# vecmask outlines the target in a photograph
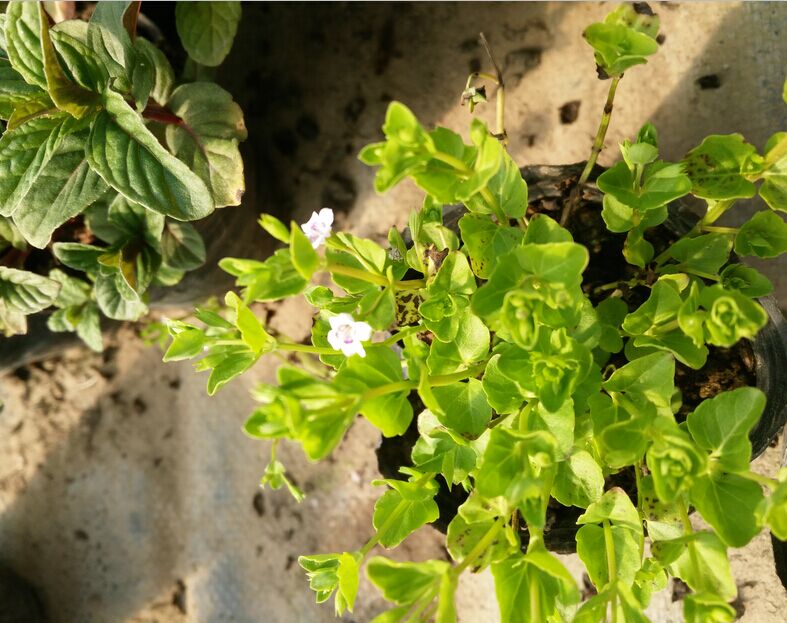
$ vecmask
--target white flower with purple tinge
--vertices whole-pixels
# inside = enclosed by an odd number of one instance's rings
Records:
[[[371,339],[372,333],[372,329],[370,325],[364,322],[356,322],[350,314],[342,313],[328,319],[331,329],[327,336],[328,341],[332,348],[339,350],[346,356],[349,357],[356,354],[362,357],[366,356],[362,343]]]
[[[334,217],[333,211],[329,208],[323,208],[318,212],[313,212],[308,222],[307,222],[300,227],[315,249],[322,245],[331,234]]]

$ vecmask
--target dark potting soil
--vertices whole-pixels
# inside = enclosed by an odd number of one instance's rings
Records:
[[[638,278],[653,284],[658,276],[651,271],[644,271],[624,261],[622,253],[626,235],[608,232],[601,216],[600,193],[590,190],[583,194],[583,200],[566,224],[577,243],[583,244],[589,250],[589,264],[583,275],[583,289],[595,305],[609,295],[609,290],[598,291],[599,287],[615,282]],[[741,386],[756,386],[755,359],[751,343],[746,339],[731,348],[709,347],[708,363],[700,370],[694,370],[676,361],[675,383],[682,393],[682,405],[675,417],[680,422],[704,400]],[[522,172],[531,189],[528,215],[546,214],[559,221],[564,202],[569,196],[578,174],[576,167],[561,168],[562,176],[552,177],[557,167],[535,167]],[[575,536],[578,528],[576,521],[585,510],[577,507],[566,507],[551,499],[548,507],[544,538],[547,548],[559,553],[576,552]],[[376,451],[380,470],[385,478],[401,478],[399,467],[412,466],[411,451],[419,436],[416,417],[403,436],[383,439]],[[432,525],[444,533],[468,494],[460,485],[450,487],[439,477],[440,489],[435,498],[441,514]],[[637,497],[634,470],[630,467],[607,477],[604,488],[621,487],[636,503]],[[646,235],[657,255],[679,237],[679,233],[665,226],[650,229]],[[634,310],[646,300],[650,290],[643,286],[633,288],[623,285],[619,289],[630,310]],[[425,408],[415,391],[409,398],[416,416]],[[446,225],[456,228],[457,214],[446,217]],[[524,526],[520,531],[523,548],[530,539]],[[611,358],[611,363],[625,364],[625,358],[620,354]],[[534,180],[533,173],[546,172],[546,177]],[[602,170],[595,170],[592,181]]]

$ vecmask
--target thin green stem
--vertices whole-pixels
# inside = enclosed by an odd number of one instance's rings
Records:
[[[694,275],[707,280],[719,282],[721,280],[720,276],[709,273],[704,272],[689,268],[684,267],[680,267],[683,272]]]
[[[680,327],[679,323],[677,319],[676,319],[655,327],[649,331],[649,334],[654,335],[662,335],[670,332]]]
[[[527,428],[528,418],[529,414],[533,407],[535,401],[532,401],[527,403],[521,411],[519,415],[518,426],[518,430],[521,432],[527,432]]]
[[[782,136],[781,140],[769,151],[766,157],[766,166],[768,168],[780,160],[787,152],[787,137]]]
[[[482,372],[483,372],[486,366],[486,362],[481,363],[461,371],[450,374],[431,376],[428,379],[430,386],[435,387],[445,386],[469,378],[473,378]]]
[[[694,533],[693,527],[689,517],[687,504],[684,499],[680,499],[678,504],[685,535],[688,536]],[[700,569],[698,555],[693,541],[689,541],[687,545],[691,564],[695,575]]]
[[[711,233],[717,233],[731,235],[737,235],[739,228],[727,227],[721,226],[703,225],[702,228],[703,231]]]
[[[431,590],[423,597],[414,604],[409,612],[409,616],[402,623],[414,623],[425,620],[425,619],[420,616],[431,606],[433,601],[437,595],[439,588],[439,584]]]
[[[471,176],[472,170],[463,161],[456,157],[446,153],[438,151],[436,151],[431,154],[433,158],[451,166],[465,176]]]
[[[622,285],[626,285],[631,288],[641,285],[647,285],[646,281],[636,278],[626,280],[619,280],[602,285],[594,288],[593,293],[596,294],[611,290],[614,290],[618,288]]]
[[[531,581],[529,585],[529,603],[530,617],[531,621],[542,621],[540,608],[539,589],[539,582]]]
[[[423,331],[424,327],[420,325],[406,327],[399,331],[380,343],[380,345],[386,346],[390,346],[410,335],[416,333]]]
[[[730,199],[726,200],[722,200],[715,202],[713,206],[710,206],[704,217],[700,221],[699,226],[703,227],[707,225],[711,225],[715,222],[735,203],[735,199]]]
[[[277,347],[278,350],[286,351],[301,352],[319,355],[335,355],[339,353],[337,350],[330,348],[296,343],[278,342]]]
[[[768,477],[764,475],[755,473],[755,472],[748,471],[739,473],[739,475],[743,477],[759,484],[767,488],[772,491],[776,489],[779,483],[779,481],[775,479]]]
[[[599,127],[596,134],[589,158],[571,195],[561,217],[560,225],[565,225],[572,211],[578,202],[582,189],[594,167],[598,157],[604,146],[605,138],[610,122],[614,99],[618,84],[622,76],[612,78]]]
[[[241,339],[223,339],[221,340],[216,340],[215,342],[211,342],[211,345],[218,346],[247,346],[245,342]]]
[[[610,522],[605,519],[603,525],[605,548],[608,569],[609,583],[612,584],[612,596],[610,601],[612,617],[612,623],[617,623],[617,587],[615,583],[617,580],[617,568],[614,544],[614,539]]]
[[[482,31],[479,36],[482,45],[495,71],[495,76],[494,81],[498,86],[496,94],[496,136],[503,144],[507,144],[507,135],[505,129],[504,117],[505,105],[505,86],[502,72],[491,51],[491,47]]]
[[[414,381],[405,380],[387,384],[368,390],[362,394],[362,400],[365,401],[371,400],[391,393],[395,393],[403,391],[410,391],[416,388],[418,384]]]
[[[340,264],[327,263],[323,269],[325,271],[358,279],[366,282],[385,287],[392,285],[401,290],[411,290],[420,289],[426,286],[425,280],[419,279],[391,282],[383,276],[372,273],[356,268]]]

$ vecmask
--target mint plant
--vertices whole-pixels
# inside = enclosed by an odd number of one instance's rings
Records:
[[[10,1],[0,22],[0,118],[4,121],[0,143],[0,328],[6,336],[26,332],[26,316],[52,307],[47,323],[52,331],[75,331],[92,349],[101,350],[100,315],[117,320],[135,320],[146,313],[150,288],[171,286],[205,261],[205,244],[191,222],[206,217],[217,208],[238,205],[244,192],[243,164],[237,145],[247,137],[242,112],[229,93],[213,82],[187,82],[176,77],[175,70],[160,49],[136,32],[141,2],[98,2],[89,21],[73,19],[55,23],[42,3]],[[177,8],[177,27],[192,67],[218,65],[229,52],[240,17],[239,2],[180,3]],[[39,250],[47,252],[43,263]]]
[[[401,102],[388,106],[381,141],[363,148],[359,159],[376,170],[375,188],[382,193],[408,178],[425,192],[424,206],[410,215],[408,237],[392,228],[386,246],[333,229],[333,213],[326,207],[301,225],[262,215],[259,225],[284,245],[265,261],[226,257],[220,266],[236,278],[240,293],[228,292],[223,310],[196,309],[193,320],[171,321],[166,361],[194,359],[197,370],[207,371],[210,395],[270,353],[288,356],[274,383],[253,390],[259,405],[243,427],[248,436],[271,441],[271,458],[261,484],[304,496],[275,454],[282,439],[296,442],[313,462],[334,452],[357,416],[364,417],[389,439],[418,426],[409,464],[400,466],[399,477],[373,481],[382,491],[374,509],[370,537],[353,551],[308,554],[299,559],[319,603],[333,598],[337,615],[354,608],[362,569],[392,607],[374,619],[377,623],[457,621],[454,597],[460,574],[492,568],[502,621],[646,621],[645,607],[671,576],[683,580],[692,591],[683,602],[687,622],[733,621],[735,589],[726,550],[745,545],[767,525],[779,539],[787,539],[787,469],[774,480],[750,471],[750,433],[763,415],[767,398],[757,387],[739,386],[684,406],[685,378],[677,370],[702,370],[708,360],[755,338],[769,318],[757,299],[772,290],[768,279],[732,256],[774,257],[784,252],[787,226],[777,212],[787,211],[783,172],[787,163],[787,133],[776,133],[762,154],[738,135],[708,137],[678,164],[658,160],[658,133],[650,123],[620,148],[623,159],[596,179],[604,201],[600,207],[582,197],[609,123],[615,88],[622,75],[657,50],[658,18],[643,5],[617,7],[603,23],[590,26],[584,35],[595,51],[600,77],[613,82],[588,164],[562,205],[561,224],[528,199],[528,187],[506,149],[500,102],[496,132],[474,118],[468,140],[446,128],[426,129]],[[316,309],[310,339],[303,344],[273,331],[253,312],[254,305],[302,295]],[[582,604],[575,580],[549,550],[552,522],[575,507],[575,547],[597,592]],[[420,527],[445,518],[448,561],[395,562],[372,551],[394,548]],[[602,222],[606,241],[619,242],[618,279],[604,284],[588,276],[596,255],[576,240],[580,215]],[[670,202],[689,194],[707,201],[707,212],[679,238],[664,228]],[[758,193],[769,206],[737,229],[715,224],[738,200]],[[445,517],[435,498],[440,489],[464,492],[456,516]],[[504,89],[501,75],[473,74],[464,95],[475,107],[487,97],[473,81],[486,78]],[[456,228],[444,221],[444,206],[463,206]],[[694,509],[710,527],[696,531],[689,517]]]

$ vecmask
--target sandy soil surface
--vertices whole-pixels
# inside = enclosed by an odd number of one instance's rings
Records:
[[[313,466],[294,447],[285,446],[281,456],[309,496],[298,506],[283,492],[261,492],[257,485],[267,460],[268,444],[246,439],[239,429],[254,405],[247,391],[258,381],[272,379],[274,361],[262,361],[251,373],[210,399],[189,364],[161,364],[159,350],[143,345],[132,328],[124,328],[103,356],[77,349],[23,368],[0,380],[4,408],[0,415],[0,561],[37,586],[54,623],[211,623],[215,622],[316,623],[333,620],[331,605],[316,606],[295,558],[300,554],[354,549],[369,536],[373,504],[380,493],[368,483],[377,476],[373,451],[379,437],[365,421],[355,425],[332,460]],[[579,33],[609,10],[609,4],[589,3],[371,5],[340,3],[331,5],[250,5],[235,49],[221,77],[245,108],[251,138],[246,147],[249,191],[244,205],[245,231],[253,231],[255,212],[268,211],[300,217],[327,204],[341,212],[340,221],[358,233],[382,239],[388,227],[404,225],[408,210],[420,204],[420,194],[407,185],[382,198],[372,193],[372,173],[354,159],[359,147],[377,138],[386,105],[392,98],[409,103],[426,125],[442,124],[463,132],[470,120],[457,101],[469,70],[484,61],[475,36],[483,29],[504,66],[509,88],[507,125],[514,157],[521,163],[566,163],[586,158],[607,86],[596,79],[590,53]],[[635,132],[645,120],[653,120],[661,132],[663,157],[676,160],[707,133],[740,131],[760,147],[783,117],[780,64],[769,59],[785,58],[785,7],[777,3],[660,5],[665,40],[662,51],[646,66],[633,69],[621,84],[608,142],[612,145]],[[783,622],[787,595],[774,575],[769,541],[764,534],[732,556],[743,622]],[[458,598],[462,623],[497,622],[491,575],[464,576]],[[417,560],[446,557],[441,536],[427,526],[407,540],[393,556]],[[310,311],[300,302],[272,310],[272,324],[296,337],[307,329]],[[373,588],[363,582],[355,614],[344,620],[366,623],[384,606]],[[680,606],[669,591],[655,599],[649,613],[653,621],[681,621]],[[773,448],[755,463],[761,472],[775,474],[779,452]],[[571,123],[561,122],[560,109],[574,101],[577,115]],[[698,80],[716,75],[719,88],[702,88]],[[784,271],[777,267],[770,272],[784,294]],[[227,211],[217,221],[216,235],[226,235]],[[581,566],[574,556],[565,561],[581,580]],[[601,157],[606,165],[618,157],[611,147]],[[263,242],[244,254],[263,254]]]

